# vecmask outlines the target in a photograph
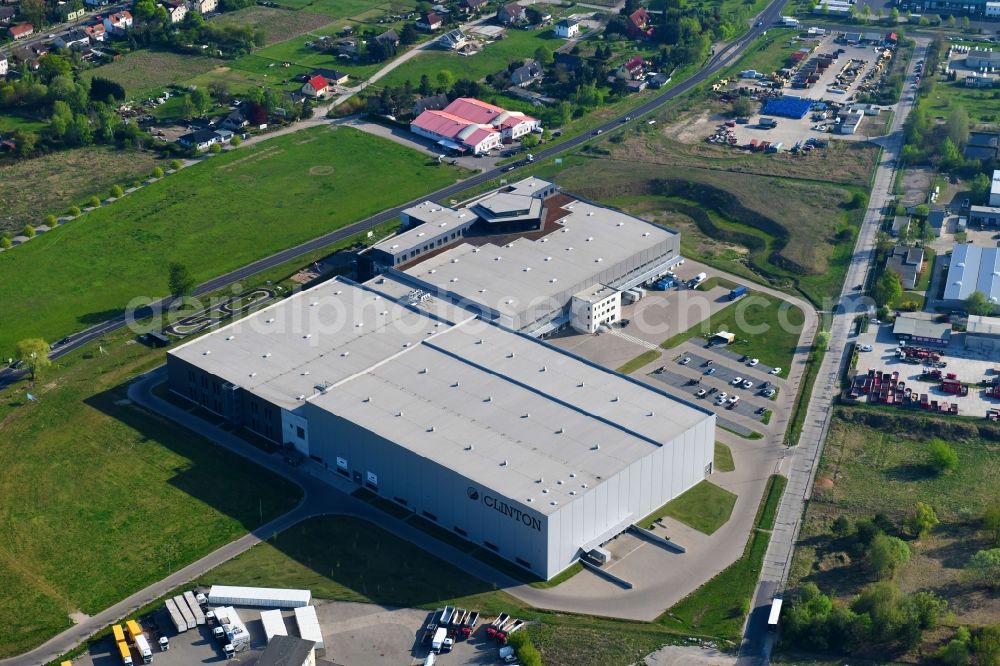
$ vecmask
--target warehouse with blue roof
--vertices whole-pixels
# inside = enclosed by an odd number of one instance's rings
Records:
[[[775,99],[768,100],[763,107],[762,114],[797,119],[803,118],[810,110],[813,103],[812,100],[790,95],[783,95],[782,97]]]

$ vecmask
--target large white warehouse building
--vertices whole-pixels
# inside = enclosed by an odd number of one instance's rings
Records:
[[[276,442],[295,447],[336,475],[371,490],[547,579],[587,551],[601,544],[712,473],[715,414],[509,329],[493,325],[446,301],[413,293],[405,282],[384,275],[366,286],[339,279],[309,289],[216,331],[173,349],[168,356],[170,390]]]

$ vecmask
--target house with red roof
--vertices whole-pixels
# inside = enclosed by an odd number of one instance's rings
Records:
[[[86,26],[82,29],[92,43],[102,42],[105,41],[106,35],[106,29],[102,22],[97,24]]]
[[[303,85],[301,89],[302,94],[308,97],[319,99],[324,99],[330,91],[330,84],[324,76],[317,74],[308,79]]]
[[[527,16],[525,7],[516,2],[512,2],[501,7],[497,14],[497,18],[499,22],[505,25],[509,25],[519,23],[527,23]]]
[[[458,98],[442,110],[426,109],[411,124],[411,131],[453,151],[480,154],[498,147],[503,143],[513,141],[541,126],[539,120],[520,112],[508,111],[500,107],[472,98]]]
[[[114,34],[115,33],[123,34],[133,26],[133,18],[131,14],[127,9],[122,11],[110,14],[104,20],[104,26],[107,32]]]
[[[29,23],[24,23],[10,26],[8,30],[9,35],[14,41],[25,38],[33,34],[34,30],[33,25]]]
[[[650,17],[646,8],[641,7],[629,15],[627,22],[627,34],[630,39],[649,39],[653,34],[654,30],[650,25]]]
[[[443,20],[439,15],[432,11],[424,14],[416,21],[416,28],[426,31],[435,31],[441,28]]]
[[[622,71],[632,80],[638,80],[644,77],[645,61],[641,55],[638,55],[631,58],[622,65]]]

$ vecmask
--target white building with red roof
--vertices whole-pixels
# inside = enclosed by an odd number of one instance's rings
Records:
[[[500,107],[472,98],[458,98],[442,110],[425,110],[411,124],[411,132],[433,140],[449,149],[476,154],[484,153],[531,132],[542,125],[539,120],[520,112],[508,111]]]
[[[107,32],[123,34],[131,28],[133,24],[133,18],[131,14],[127,9],[122,11],[111,14],[104,19],[104,25]]]
[[[313,76],[302,86],[301,91],[306,96],[320,99],[325,98],[329,91],[329,83],[324,76],[318,74]]]

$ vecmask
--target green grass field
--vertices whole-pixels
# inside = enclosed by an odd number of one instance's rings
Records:
[[[184,55],[171,52],[144,50],[132,52],[109,64],[93,69],[84,71],[81,75],[81,81],[89,84],[90,79],[97,76],[112,80],[122,85],[130,98],[139,98],[151,95],[169,85],[183,83],[192,78],[223,65],[225,61],[209,57]]]
[[[323,28],[332,22],[328,15],[299,11],[290,11],[285,9],[257,6],[252,6],[218,15],[209,20],[214,24],[242,27],[247,26],[264,31],[266,45],[273,45]]]
[[[653,350],[647,350],[624,364],[615,371],[624,374],[630,374],[661,357],[663,353]]]
[[[119,313],[134,297],[158,297],[166,294],[167,262],[184,262],[199,282],[378,212],[455,181],[467,172],[434,161],[392,142],[346,128],[333,131],[325,127],[292,134],[229,152],[183,171],[0,256],[0,281],[6,285],[0,300],[5,316],[0,338],[0,355],[11,354],[15,341],[33,335],[53,340]]]
[[[69,612],[93,614],[295,506],[301,492],[290,483],[238,457],[227,455],[200,437],[147,414],[125,401],[125,380],[163,361],[163,353],[135,344],[128,332],[99,341],[107,354],[75,352],[44,373],[34,388],[19,387],[0,390],[0,423],[8,446],[0,447],[0,463],[5,471],[0,481],[0,587],[4,601],[0,608],[0,658],[20,653],[68,627]],[[38,400],[28,403],[24,391],[31,390]]]
[[[718,472],[730,472],[735,470],[735,464],[733,458],[731,449],[726,445],[718,441],[715,443],[714,464],[714,469]]]
[[[962,81],[950,82],[944,82],[938,81],[933,90],[929,99],[925,102],[927,110],[933,117],[946,118],[953,107],[960,106],[965,108],[972,122],[987,123],[993,123],[1000,119],[1000,93],[993,90],[983,89],[966,88]]]
[[[505,39],[487,44],[481,53],[471,56],[463,56],[450,52],[431,51],[418,55],[395,69],[377,82],[378,86],[393,86],[400,85],[409,80],[415,84],[419,83],[422,75],[426,74],[434,84],[439,71],[449,70],[455,78],[464,78],[478,80],[488,75],[505,69],[510,62],[532,57],[538,47],[544,45],[553,49],[562,44],[562,40],[555,38],[550,28],[541,30],[509,30]]]
[[[0,211],[0,231],[19,232],[25,224],[40,225],[48,214],[59,214],[74,204],[79,204],[94,194],[102,195],[114,184],[126,184],[149,173],[160,162],[155,153],[130,150],[122,151],[104,147],[93,146],[59,151],[27,160],[18,160],[0,165]]]
[[[711,335],[723,330],[736,334],[736,341],[726,347],[732,351],[758,358],[763,364],[782,368],[781,376],[786,376],[804,324],[804,313],[796,306],[770,295],[751,291],[747,295],[692,327],[671,337],[660,345],[666,350],[694,337]]]
[[[735,494],[707,481],[702,481],[642,520],[639,524],[648,528],[658,519],[664,516],[672,517],[699,531],[710,535],[728,521],[737,498]]]

